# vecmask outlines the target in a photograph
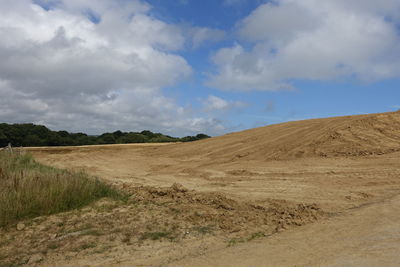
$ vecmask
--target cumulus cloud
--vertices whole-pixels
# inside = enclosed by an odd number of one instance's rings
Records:
[[[208,111],[225,111],[236,108],[242,108],[247,106],[247,104],[243,102],[239,101],[229,101],[219,97],[213,95],[209,95],[208,98],[203,101],[203,105],[205,110]]]
[[[74,0],[62,1],[43,0],[34,2],[27,0],[0,0],[0,7],[0,108],[0,120],[8,122],[30,122],[43,123],[53,128],[98,133],[102,131],[119,129],[126,130],[137,130],[150,129],[177,135],[191,134],[200,131],[206,131],[212,134],[221,133],[222,126],[221,122],[208,118],[199,118],[190,113],[190,110],[180,106],[172,99],[165,97],[162,92],[163,87],[170,86],[191,75],[192,70],[186,60],[173,52],[182,48],[186,41],[178,27],[149,16],[150,6],[142,1],[109,1],[105,0],[83,1]]]
[[[224,31],[219,29],[215,29],[204,27],[191,27],[189,31],[189,35],[191,35],[192,39],[192,47],[196,49],[202,45],[207,42],[216,42],[220,41],[224,39],[226,35]]]
[[[364,82],[368,82],[400,76],[400,38],[399,34],[400,12],[400,2],[396,0],[389,0],[377,1],[371,0],[361,1],[331,0],[327,1],[307,0],[280,0],[261,5],[247,17],[238,23],[238,34],[241,38],[241,42],[236,43],[231,47],[222,48],[212,58],[217,70],[209,79],[208,85],[225,90],[285,90],[294,88],[291,81],[299,79],[314,80],[332,80],[355,79]]]

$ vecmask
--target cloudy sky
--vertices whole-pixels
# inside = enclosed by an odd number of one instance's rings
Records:
[[[201,132],[214,135],[285,121],[319,117],[392,111],[400,108],[400,0],[273,0],[90,0],[0,0],[0,122],[16,123],[29,122],[46,125],[54,130],[82,131],[93,134],[117,130],[132,131],[151,130],[177,136],[182,136]]]

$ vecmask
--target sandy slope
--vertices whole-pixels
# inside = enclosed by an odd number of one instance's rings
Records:
[[[235,262],[237,266],[290,265],[352,265],[364,265],[364,260],[374,266],[378,263],[398,264],[400,242],[397,238],[399,233],[398,218],[398,198],[383,202],[400,194],[400,112],[299,121],[268,126],[192,143],[160,145],[127,145],[55,148],[29,148],[37,159],[45,163],[61,167],[84,169],[111,182],[125,187],[145,185],[152,186],[171,186],[175,181],[199,192],[216,191],[239,201],[251,201],[261,204],[268,203],[272,200],[284,200],[293,203],[316,204],[328,213],[346,212],[344,216],[335,216],[310,225],[297,228],[255,242],[249,242],[234,248],[225,249],[215,254],[211,253],[202,258],[196,258],[192,250],[180,251],[181,258],[190,255],[195,259],[186,259],[178,264],[197,264],[224,263],[226,267]],[[349,209],[376,202],[382,202],[360,209]],[[212,244],[204,241],[203,246],[212,250]],[[367,252],[373,253],[372,257],[366,257]],[[135,263],[128,260],[125,266]]]
[[[287,159],[314,156],[344,156],[348,155],[357,156],[361,155],[382,154],[400,150],[400,112],[328,118],[289,122],[252,129],[197,142],[189,143],[179,146],[158,149],[156,153],[163,153],[181,158],[195,154],[206,158],[211,161],[224,162],[251,160]]]

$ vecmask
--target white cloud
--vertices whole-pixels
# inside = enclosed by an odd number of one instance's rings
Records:
[[[193,71],[184,58],[173,52],[182,48],[186,40],[178,27],[153,18],[149,14],[150,6],[140,1],[109,1],[105,0],[83,1],[74,0],[62,1],[41,0],[44,4],[53,7],[47,10],[27,0],[0,0],[0,120],[7,122],[34,122],[43,123],[53,128],[96,133],[108,130],[137,130],[150,129],[177,135],[191,134],[200,131],[206,131],[211,134],[221,134],[221,122],[208,118],[199,118],[190,113],[188,109],[179,105],[172,99],[163,96],[162,89],[190,76]],[[88,12],[98,15],[98,24],[88,18]]]
[[[400,76],[400,40],[398,26],[400,22],[400,1],[394,0],[372,1],[374,0],[360,1],[332,0],[328,1],[306,0],[280,0],[260,6],[238,24],[238,33],[243,42],[249,42],[253,45],[248,49],[241,43],[220,50],[214,55],[213,59],[218,71],[209,78],[208,85],[225,90],[280,90],[293,88],[291,81],[297,79],[320,80],[331,80],[354,79],[367,82]]]
[[[216,42],[220,41],[224,39],[226,35],[224,31],[218,29],[214,29],[205,27],[192,27],[189,32],[189,33],[192,37],[192,44],[193,48],[197,48],[204,44],[206,42]]]
[[[205,110],[208,111],[226,111],[235,108],[242,108],[247,106],[247,104],[243,102],[239,101],[229,101],[213,95],[210,95],[208,98],[203,101],[203,105]]]

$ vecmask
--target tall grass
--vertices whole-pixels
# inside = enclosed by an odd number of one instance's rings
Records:
[[[86,205],[102,197],[121,198],[122,195],[109,186],[97,179],[90,176],[83,172],[76,172],[49,167],[36,162],[30,155],[22,155],[12,154],[8,152],[0,152],[0,227],[16,222],[22,219],[30,218],[43,215],[47,215],[81,207]]]

